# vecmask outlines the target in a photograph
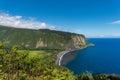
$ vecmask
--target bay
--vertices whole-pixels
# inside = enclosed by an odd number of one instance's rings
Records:
[[[119,74],[120,74],[120,38],[89,38],[88,41],[94,44],[95,44],[95,46],[91,46],[86,48],[85,49],[71,52],[65,55],[64,56],[62,60],[62,65],[68,68],[72,71],[75,73],[73,74],[79,74],[87,71],[92,73],[95,74],[105,73],[110,74],[114,73]]]

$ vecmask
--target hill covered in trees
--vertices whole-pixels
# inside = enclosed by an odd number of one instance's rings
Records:
[[[0,43],[4,43],[8,45],[8,46],[17,45],[21,46],[22,48],[37,49],[45,48],[54,49],[64,49],[75,48],[79,48],[85,46],[87,42],[86,43],[85,36],[81,34],[78,34],[73,33],[58,31],[45,29],[41,29],[37,30],[29,29],[16,28],[10,27],[0,26]]]

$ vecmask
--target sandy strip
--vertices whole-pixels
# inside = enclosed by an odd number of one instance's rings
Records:
[[[57,57],[56,64],[60,66],[61,65],[61,61],[64,55],[72,51],[78,50],[86,48],[87,47],[81,47],[83,48],[76,49],[66,50],[59,53],[58,53]]]

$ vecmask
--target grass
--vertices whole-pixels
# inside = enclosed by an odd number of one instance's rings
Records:
[[[30,58],[37,57],[42,58],[46,56],[50,56],[54,53],[52,52],[41,50],[19,50],[19,52],[23,52],[28,53],[28,57]]]

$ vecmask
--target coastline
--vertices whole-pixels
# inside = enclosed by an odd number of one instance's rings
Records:
[[[72,51],[84,49],[85,48],[89,46],[84,46],[86,47],[82,47],[77,49],[72,49],[63,51],[57,54],[57,57],[56,64],[60,66],[61,65],[61,61],[64,55]]]

